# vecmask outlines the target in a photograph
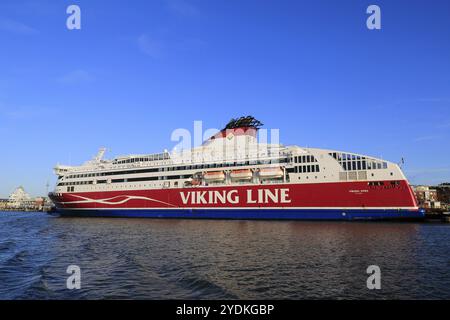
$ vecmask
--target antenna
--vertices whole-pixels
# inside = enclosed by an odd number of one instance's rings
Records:
[[[398,165],[399,165],[400,168],[402,168],[402,167],[405,163],[404,157],[402,157]]]
[[[104,155],[106,151],[106,148],[102,147],[103,148],[100,148],[97,154],[94,159],[94,161],[99,162],[102,160]]]

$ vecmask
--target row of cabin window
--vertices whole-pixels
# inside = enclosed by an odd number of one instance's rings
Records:
[[[329,154],[340,163],[345,170],[366,170],[387,169],[387,162],[372,161],[364,156],[360,156],[352,154],[340,153],[334,152]]]
[[[319,172],[320,170],[319,165],[303,165],[305,166],[301,166],[295,167],[295,173],[304,173]]]
[[[58,183],[57,186],[65,186],[82,185],[92,185],[93,183],[93,181],[75,181],[77,182],[72,182]]]
[[[306,155],[302,156],[295,156],[293,159],[295,163],[308,163],[317,162],[317,161],[313,155]]]
[[[67,188],[67,192],[73,192],[75,191],[75,187],[73,186],[68,186]],[[170,187],[170,182],[164,182],[163,186],[166,187]],[[173,184],[174,187],[178,187],[179,185],[178,181],[175,181]],[[154,186],[159,186],[154,184],[150,186],[156,187]],[[141,187],[141,185],[138,186]],[[144,186],[146,186],[145,184]]]
[[[291,168],[286,169],[286,172],[289,173],[309,173],[320,172],[320,170],[319,165],[306,165],[302,166],[298,166]]]
[[[68,176],[69,179],[74,178],[81,178],[101,176],[117,175],[132,174],[147,173],[158,172],[175,171],[182,170],[193,170],[213,168],[219,168],[240,166],[257,165],[266,164],[283,163],[287,162],[285,158],[284,159],[268,160],[251,161],[241,162],[233,162],[222,164],[215,164],[193,165],[172,167],[154,168],[149,169],[129,170],[124,171],[102,172],[85,174],[71,175]]]
[[[180,179],[186,179],[192,177],[191,175],[185,175],[187,176],[180,175],[178,176],[168,176],[146,177],[135,178],[121,179],[112,179],[111,182],[112,183],[135,182],[148,181],[169,180]],[[92,185],[94,181],[78,181],[74,182],[69,182],[59,183],[58,186],[62,186],[83,185]],[[97,180],[97,184],[103,184],[107,183],[107,180]]]
[[[358,160],[365,160],[366,158],[367,157],[351,154],[346,153],[342,153],[332,152],[334,153],[329,153],[333,158],[339,161]]]
[[[348,161],[340,162],[340,163],[344,170],[348,171],[361,170],[370,170],[383,169],[387,169],[387,164],[386,162],[380,163],[382,162],[367,162],[366,160],[358,161],[360,160],[356,161]]]
[[[124,164],[140,162],[144,162],[162,160],[166,160],[170,159],[170,156],[167,154],[159,154],[155,155],[148,157],[132,158],[124,160],[116,160],[112,162],[115,164]]]
[[[369,184],[367,185],[372,186],[383,186],[386,184],[382,181],[371,181],[367,183]],[[393,186],[399,186],[401,184],[400,181],[392,181],[389,183]]]

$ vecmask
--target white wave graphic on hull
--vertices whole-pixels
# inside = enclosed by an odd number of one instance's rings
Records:
[[[76,201],[59,202],[62,204],[76,204],[91,203],[95,203],[111,205],[116,205],[123,204],[131,200],[146,200],[163,204],[174,207],[178,207],[177,206],[169,203],[151,198],[140,196],[121,195],[110,198],[102,199],[92,199],[90,198],[77,195],[73,195],[71,196],[76,197],[84,200]],[[118,198],[123,198],[121,197],[125,197],[125,199],[117,201],[111,201]]]

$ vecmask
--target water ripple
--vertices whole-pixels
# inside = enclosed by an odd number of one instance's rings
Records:
[[[118,219],[55,218],[43,214],[25,213],[0,213],[0,299],[271,299],[450,299],[450,225],[406,223],[368,223],[241,221]],[[366,287],[366,267],[374,263],[382,268],[382,291],[369,291]],[[82,273],[80,290],[66,289],[67,267],[73,264],[80,266]]]

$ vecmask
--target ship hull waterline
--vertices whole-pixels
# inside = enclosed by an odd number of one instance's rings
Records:
[[[206,219],[239,220],[325,220],[334,221],[339,220],[350,221],[397,220],[412,221],[424,219],[425,215],[423,210],[406,210],[384,209],[271,209],[199,209],[194,209],[116,209],[87,209],[80,210],[72,209],[56,209],[55,214],[62,217],[92,217],[125,218],[143,218],[166,219]]]

